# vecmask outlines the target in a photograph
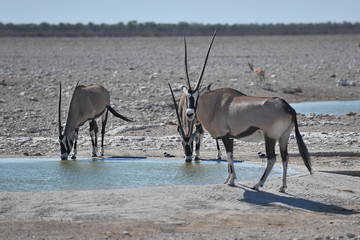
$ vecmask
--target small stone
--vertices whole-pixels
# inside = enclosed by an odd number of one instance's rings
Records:
[[[347,115],[345,116],[356,116],[358,114],[354,112],[350,112],[345,114]]]
[[[346,237],[347,236],[350,240],[351,239],[356,237],[356,235],[352,233],[347,233]]]

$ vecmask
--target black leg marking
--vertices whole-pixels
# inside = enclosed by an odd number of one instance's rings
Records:
[[[227,137],[222,137],[222,140],[225,147],[227,153],[229,152],[233,153],[233,141],[235,140],[228,138],[230,137],[225,136]]]
[[[272,139],[268,137],[265,137],[265,145],[267,157],[269,159],[274,158],[276,157],[275,150],[276,140]]]
[[[275,150],[276,140],[270,138],[266,136],[265,137],[265,147],[268,160],[267,166],[263,175],[261,178],[261,181],[265,181],[271,170],[273,166],[269,166],[269,160],[277,158],[276,157]]]
[[[105,128],[107,123],[108,115],[108,111],[106,111],[105,116],[102,122],[101,138],[101,156],[104,156],[104,144]]]
[[[221,160],[222,158],[221,159],[221,154],[220,147],[218,139],[216,139],[217,153],[217,160]]]

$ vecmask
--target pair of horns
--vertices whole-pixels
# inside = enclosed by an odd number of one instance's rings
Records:
[[[176,113],[179,127],[180,133],[183,136],[181,137],[185,136],[185,132],[181,122],[179,113],[178,108],[178,106],[175,99],[173,91],[169,82],[168,85],[170,89],[172,96],[173,101],[175,106]]]
[[[201,81],[204,74],[207,62],[212,45],[217,32],[217,29],[215,29],[207,52],[203,67],[200,75],[195,88],[194,91],[199,90],[200,84],[201,86]],[[185,54],[185,68],[186,74],[189,90],[191,90],[190,78],[189,77],[187,61],[187,50],[186,37],[184,36]]]
[[[215,29],[208,49],[207,52],[203,67],[200,75],[195,88],[194,91],[198,90],[200,86],[203,75],[205,71],[205,69],[209,55],[213,42],[217,32],[217,29]],[[181,122],[180,116],[178,110],[178,106],[175,99],[173,91],[170,84],[168,84],[171,92],[173,101],[175,106],[176,113],[178,121],[179,129],[182,136],[185,136],[185,132],[183,126]],[[189,90],[191,90],[190,78],[189,77],[187,59],[187,49],[186,38],[184,35],[185,54],[185,68],[188,85]],[[191,129],[190,134],[192,131],[192,126]]]

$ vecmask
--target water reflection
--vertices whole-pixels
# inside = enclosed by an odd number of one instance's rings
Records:
[[[186,163],[182,160],[119,159],[109,159],[93,161],[85,159],[74,161],[60,161],[57,159],[24,159],[4,158],[0,160],[0,191],[37,191],[60,190],[76,190],[107,189],[141,187],[158,186],[185,185],[221,184],[227,176],[227,162],[203,161],[199,163]],[[260,178],[264,170],[263,166],[245,163],[235,163],[235,167],[238,175],[238,181],[257,180]],[[280,177],[282,172],[280,168],[275,168],[269,177]],[[290,170],[290,174],[296,172]]]

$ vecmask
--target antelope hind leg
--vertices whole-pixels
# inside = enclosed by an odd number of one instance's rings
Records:
[[[75,160],[76,159],[77,151],[77,147],[78,133],[79,129],[77,129],[79,128],[75,129],[74,136],[74,143],[73,150],[73,154],[71,158],[71,159]]]
[[[266,137],[265,138],[265,144],[266,152],[268,160],[267,161],[267,165],[265,170],[260,180],[253,188],[255,190],[259,191],[259,188],[263,186],[276,161],[276,157],[275,150],[276,140]]]

